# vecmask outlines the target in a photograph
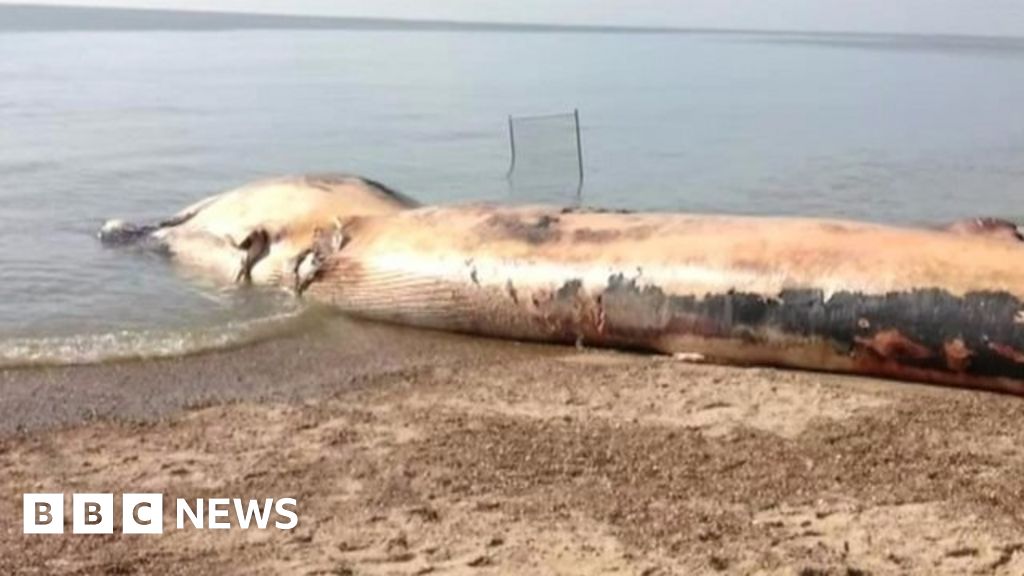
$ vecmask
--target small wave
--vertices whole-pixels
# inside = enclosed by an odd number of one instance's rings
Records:
[[[245,346],[276,337],[297,333],[309,328],[323,316],[310,306],[259,318],[228,322],[218,326],[171,330],[128,330],[95,334],[0,339],[0,368],[30,367],[91,364],[119,361],[177,357]]]

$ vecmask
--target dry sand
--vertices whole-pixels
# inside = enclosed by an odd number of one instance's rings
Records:
[[[310,332],[235,350],[183,359],[0,373],[0,574],[606,574],[643,575],[713,573],[817,574],[1019,574],[1024,572],[1024,400],[1004,396],[816,374],[694,365],[663,357],[486,341],[332,320]],[[297,497],[300,525],[292,531],[174,529],[173,505],[166,508],[163,536],[22,536],[21,493],[44,492],[163,492],[167,497]]]

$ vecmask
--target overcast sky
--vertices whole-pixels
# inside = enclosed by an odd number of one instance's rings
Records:
[[[425,19],[472,20],[516,22],[588,23],[719,28],[936,33],[1024,36],[1024,0],[126,0],[22,0],[18,2],[0,0],[4,3],[108,5],[323,15],[373,16]]]

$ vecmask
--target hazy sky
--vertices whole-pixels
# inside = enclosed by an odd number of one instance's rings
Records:
[[[399,17],[403,18],[642,25],[662,25],[688,27],[938,33],[1024,36],[1024,0],[120,0],[22,0],[18,2],[0,0],[4,3],[106,5],[303,14]]]

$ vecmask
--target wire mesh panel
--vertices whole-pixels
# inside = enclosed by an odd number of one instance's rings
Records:
[[[536,116],[509,117],[509,134],[511,159],[508,175],[511,193],[517,202],[530,201],[564,204],[578,204],[581,199],[583,180],[582,152],[578,110],[571,113]]]

